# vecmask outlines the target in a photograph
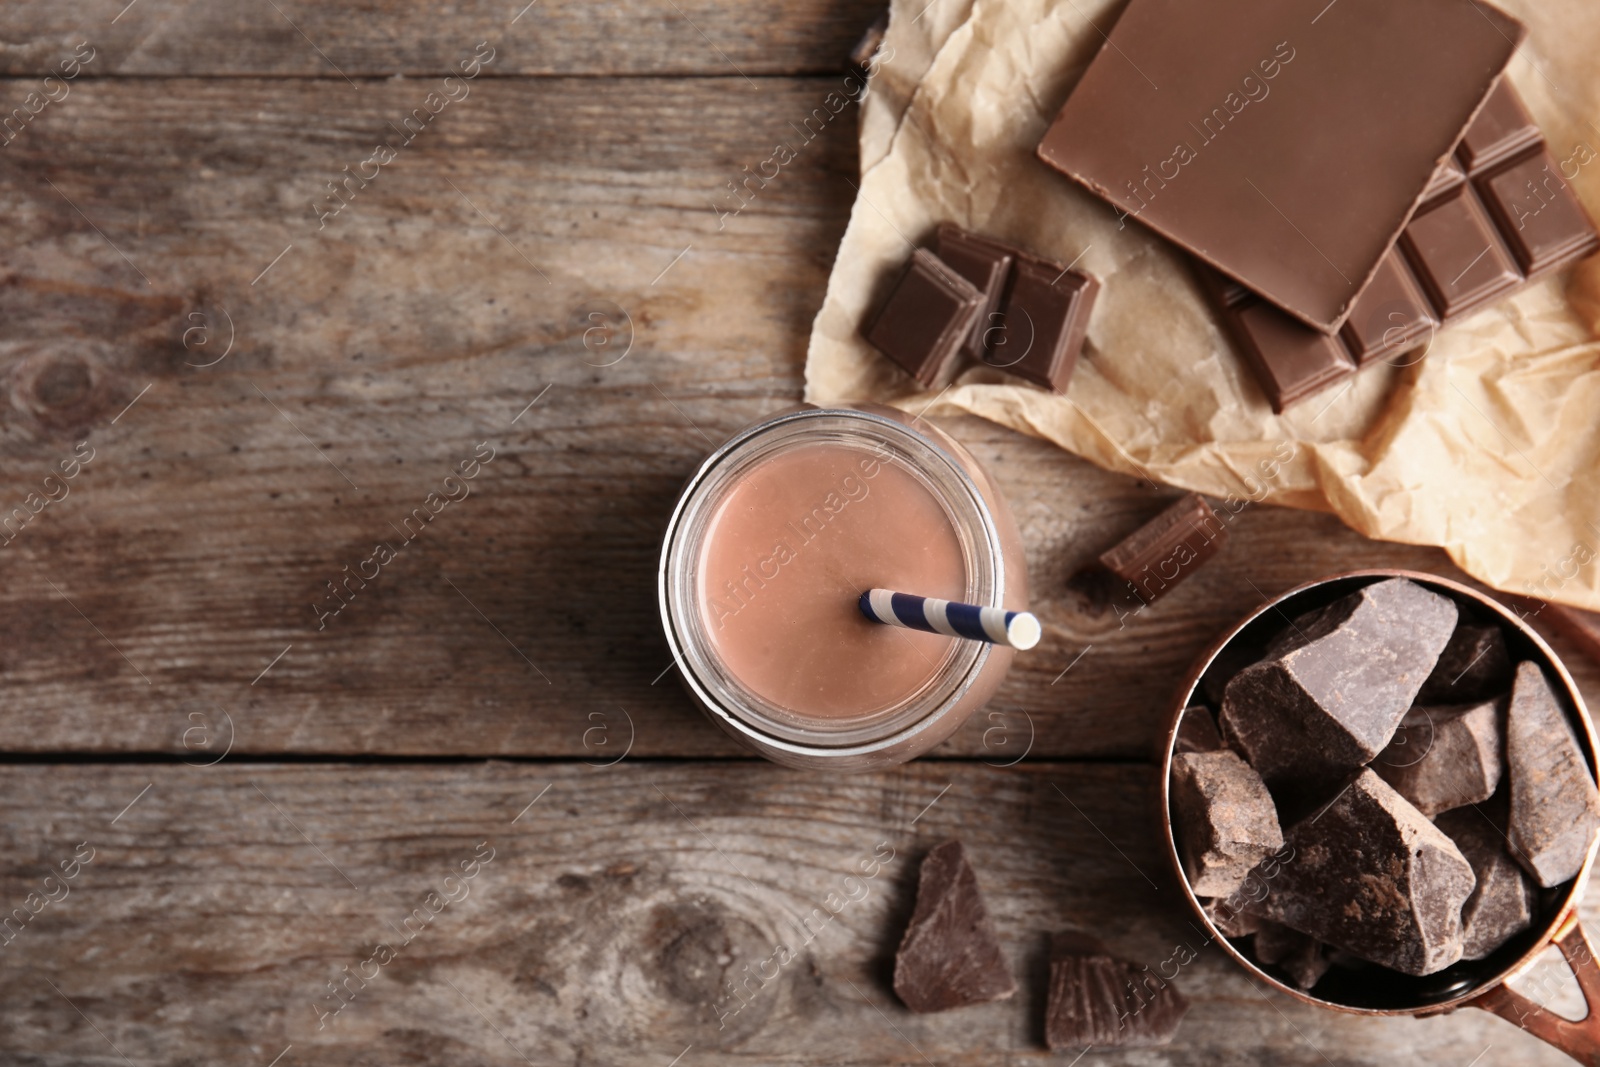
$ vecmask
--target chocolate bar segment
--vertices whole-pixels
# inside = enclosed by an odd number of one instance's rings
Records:
[[[1122,220],[1136,219],[1310,327],[1329,333],[1341,325],[1360,290],[1410,218],[1438,164],[1460,140],[1523,37],[1522,27],[1490,6],[1462,0],[1341,0],[1331,7],[1266,0],[1130,0],[1038,147],[1040,157],[1116,208]]]
[[[1600,237],[1508,81],[1499,83],[1452,159],[1439,167],[1414,218],[1361,293],[1339,333],[1331,338],[1302,324],[1243,289],[1224,286],[1213,271],[1196,265],[1203,286],[1277,411],[1343,380],[1334,353],[1359,366],[1389,359],[1429,342],[1436,329],[1505,297],[1549,273],[1571,265],[1600,249]]]
[[[865,335],[866,339],[915,378],[924,388],[934,387],[947,377],[983,303],[983,293],[928,250],[916,249],[906,270]]]
[[[1039,257],[1019,254],[996,321],[985,333],[988,344],[982,361],[1059,394],[1065,392],[1076,365],[1100,283],[1093,277]]]
[[[1128,583],[1145,603],[1153,602],[1217,553],[1228,542],[1229,530],[1202,496],[1190,492],[1098,558],[1101,565]]]
[[[999,243],[965,231],[949,223],[942,223],[937,230],[935,250],[939,258],[949,267],[973,284],[985,297],[979,314],[962,347],[963,354],[974,360],[984,360],[986,336],[997,323],[997,313],[1007,285],[1016,256],[1015,251]]]

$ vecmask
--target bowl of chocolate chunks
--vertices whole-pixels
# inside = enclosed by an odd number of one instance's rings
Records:
[[[1600,989],[1600,971],[1575,916],[1600,837],[1600,795],[1595,786],[1597,744],[1580,693],[1554,652],[1512,611],[1464,585],[1415,572],[1367,571],[1316,581],[1272,599],[1234,626],[1195,664],[1181,689],[1165,744],[1162,797],[1169,854],[1191,905],[1215,940],[1246,969],[1302,1001],[1362,1014],[1430,1014],[1471,1003],[1511,1018],[1554,1043],[1600,1050],[1594,1034],[1537,1007],[1502,985],[1554,942],[1588,987]]]

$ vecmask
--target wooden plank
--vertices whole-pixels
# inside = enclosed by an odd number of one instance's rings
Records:
[[[883,774],[824,779],[751,763],[688,767],[626,761],[605,771],[573,766],[219,766],[4,767],[0,793],[12,801],[0,835],[0,901],[15,908],[85,841],[93,859],[6,943],[0,979],[0,1042],[8,1061],[38,1065],[193,1063],[308,1063],[499,1063],[734,1064],[1067,1062],[1040,1049],[1041,952],[1048,931],[1078,928],[1155,971],[1184,944],[1198,955],[1175,979],[1194,1005],[1173,1046],[1158,1053],[1095,1051],[1095,1063],[1466,1064],[1492,1043],[1497,1062],[1555,1065],[1566,1061],[1506,1023],[1474,1010],[1432,1020],[1361,1018],[1303,1006],[1257,987],[1186,922],[1159,850],[1147,768],[1114,765],[1026,764],[1009,771],[923,764]],[[894,1000],[887,978],[923,852],[953,834],[965,841],[1022,992],[1012,1001],[932,1016],[911,1016]],[[451,902],[403,924],[431,891]],[[446,883],[446,876],[490,853],[470,880]],[[758,976],[737,1000],[727,989],[747,971]],[[781,942],[794,953],[787,965],[768,964]],[[337,1000],[326,983],[345,979],[357,975]]]
[[[852,132],[841,115],[735,217],[714,211],[717,193],[825,94],[826,80],[793,79],[752,100],[730,95],[721,80],[487,82],[423,133],[319,231],[313,199],[418,99],[412,83],[375,84],[352,102],[319,83],[230,81],[87,83],[10,147],[0,174],[0,207],[13,222],[13,241],[0,255],[9,408],[0,426],[0,515],[10,515],[85,440],[95,457],[0,553],[0,722],[8,751],[200,751],[349,753],[603,756],[593,743],[634,734],[637,755],[726,756],[739,751],[702,720],[675,685],[652,598],[658,539],[676,490],[709,446],[745,422],[798,401],[804,338],[851,201]],[[998,477],[1020,517],[1046,640],[1024,658],[994,704],[940,753],[1009,760],[1031,732],[1035,756],[1144,757],[1182,670],[1213,635],[1263,597],[1315,576],[1358,566],[1399,565],[1455,574],[1437,550],[1368,542],[1326,516],[1247,507],[1224,555],[1146,613],[1126,619],[1095,611],[1069,584],[1075,571],[1159,509],[1171,493],[1102,472],[1039,442],[967,418],[951,425]],[[334,618],[327,584],[358,568],[482,441],[496,450],[464,500],[449,507]]]
[[[81,76],[134,75],[260,75],[341,79],[448,74],[483,41],[496,49],[486,75],[713,75],[741,80],[738,90],[753,90],[742,78],[839,71],[850,49],[885,5],[881,0],[807,0],[752,9],[726,0],[598,0],[467,0],[447,6],[377,0],[356,5],[320,4],[307,0],[194,4],[181,0],[100,0],[66,6],[46,0],[16,0],[5,7],[0,74],[38,76],[59,70],[81,41],[95,49]]]

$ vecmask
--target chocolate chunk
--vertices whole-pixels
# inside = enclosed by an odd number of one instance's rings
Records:
[[[1563,710],[1539,665],[1527,660],[1517,666],[1507,718],[1506,753],[1510,786],[1509,838],[1511,853],[1541,886],[1548,888],[1566,882],[1579,872],[1600,824],[1600,798],[1583,751]]]
[[[1188,1009],[1188,1002],[1171,982],[1162,979],[1145,966],[1111,956],[1091,945],[1080,936],[1058,935],[1052,938],[1046,1024],[1046,1043],[1051,1050],[1092,1046],[1096,1048],[1159,1046],[1171,1041]]]
[[[1295,622],[1268,659],[1241,670],[1226,688],[1220,718],[1222,732],[1275,790],[1306,794],[1329,791],[1355,768],[1372,760],[1387,745],[1450,636],[1458,616],[1454,602],[1405,579],[1387,579],[1365,587]]]
[[[1099,557],[1101,564],[1133,587],[1136,594],[1147,604],[1153,602],[1207,561],[1227,543],[1230,531],[1202,496],[1189,492]]]
[[[1260,964],[1279,966],[1287,972],[1298,987],[1307,990],[1315,986],[1330,967],[1324,945],[1316,939],[1286,926],[1262,920],[1253,940],[1255,957]]]
[[[1452,707],[1415,707],[1404,716],[1392,742],[1372,764],[1373,770],[1428,817],[1489,799],[1499,787],[1504,759],[1501,727],[1505,705],[1499,700]]]
[[[1185,709],[1180,718],[1175,743],[1175,753],[1196,753],[1217,751],[1223,747],[1213,714],[1209,708],[1203,705],[1195,705]]]
[[[1312,329],[1332,333],[1414,210],[1439,161],[1452,149],[1499,78],[1524,31],[1491,7],[1451,0],[1342,0],[1325,14],[1272,0],[1133,0],[1122,11],[1039,146],[1039,156],[1118,209],[1119,220],[1134,218],[1246,286]]]
[[[1476,703],[1503,694],[1510,688],[1512,668],[1503,633],[1498,626],[1461,622],[1443,651],[1433,672],[1415,698],[1419,705]]]
[[[1463,908],[1463,959],[1481,959],[1491,954],[1513,936],[1531,926],[1537,911],[1536,889],[1509,854],[1504,832],[1491,813],[1480,807],[1474,806],[1446,812],[1436,820],[1436,825],[1450,837],[1471,865],[1477,878],[1476,887]]]
[[[1195,894],[1223,898],[1235,892],[1257,864],[1283,846],[1284,841],[1271,797],[1258,774],[1232,751],[1221,751],[1179,754],[1173,758],[1172,799],[1176,814],[1186,874]]]
[[[974,360],[984,360],[989,330],[996,328],[1001,317],[998,312],[1017,255],[1016,250],[984,237],[969,233],[949,223],[942,223],[937,230],[935,251],[943,262],[970,282],[984,295],[984,303],[977,318],[962,347],[963,354]]]
[[[1265,918],[1291,927],[1359,957],[1411,975],[1429,975],[1459,960],[1463,951],[1461,909],[1477,883],[1471,867],[1452,841],[1371,770],[1363,770],[1325,807],[1292,826],[1285,836],[1294,857],[1277,865],[1263,899],[1247,906]]]
[[[928,1013],[1008,998],[1016,992],[1016,985],[979,891],[977,881],[960,842],[952,840],[938,845],[928,853],[921,866],[915,910],[896,954],[893,984],[896,993],[912,1012]]]
[[[1100,282],[1091,276],[1050,261],[1019,253],[996,321],[986,332],[987,348],[983,362],[1060,394],[1065,392],[1079,356]]]
[[[933,388],[947,378],[983,303],[983,296],[974,286],[925,249],[916,249],[906,270],[864,336],[871,343],[915,378],[925,388]]]
[[[1207,916],[1223,936],[1229,938],[1239,938],[1259,932],[1265,922],[1261,917],[1243,910],[1244,900],[1218,898],[1204,905],[1204,910]]]

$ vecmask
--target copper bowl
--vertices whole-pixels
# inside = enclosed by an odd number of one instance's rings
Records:
[[[1571,676],[1551,648],[1513,611],[1469,587],[1427,574],[1395,570],[1368,570],[1341,574],[1302,585],[1264,603],[1223,634],[1193,665],[1179,690],[1162,750],[1160,802],[1168,856],[1190,907],[1213,940],[1247,972],[1287,995],[1311,1005],[1362,1015],[1434,1015],[1472,1006],[1500,1015],[1585,1064],[1600,1065],[1600,970],[1593,948],[1578,920],[1578,907],[1597,853],[1593,842],[1579,874],[1569,882],[1538,893],[1539,911],[1535,924],[1483,960],[1461,961],[1432,975],[1414,978],[1375,965],[1358,971],[1334,967],[1309,991],[1299,989],[1280,969],[1256,962],[1247,941],[1232,942],[1217,929],[1189,884],[1180,858],[1171,809],[1171,769],[1180,717],[1193,700],[1208,672],[1228,651],[1230,660],[1261,645],[1290,619],[1320,607],[1374,581],[1404,577],[1454,600],[1467,614],[1502,625],[1514,662],[1531,658],[1545,665],[1594,776],[1600,749],[1581,696]],[[1531,968],[1544,950],[1552,944],[1560,949],[1582,989],[1589,1012],[1582,1021],[1566,1020],[1505,986],[1507,980]]]

